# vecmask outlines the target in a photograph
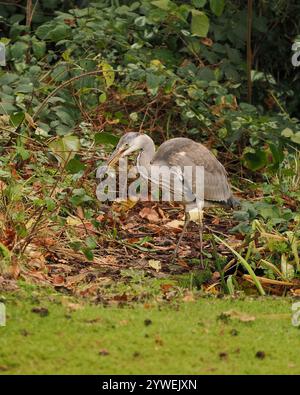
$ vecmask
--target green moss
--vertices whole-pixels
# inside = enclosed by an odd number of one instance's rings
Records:
[[[166,306],[161,306],[107,307],[85,304],[64,296],[48,293],[33,292],[33,296],[28,297],[25,291],[19,293],[6,295],[7,327],[0,327],[0,372],[7,374],[161,374],[276,374],[300,373],[299,351],[300,343],[300,331],[291,325],[291,300],[262,298],[241,300],[227,299],[201,298],[195,301]],[[234,310],[256,317],[253,322],[243,322],[236,319],[222,320],[219,315],[229,310]],[[42,308],[48,309],[49,315],[44,314]]]

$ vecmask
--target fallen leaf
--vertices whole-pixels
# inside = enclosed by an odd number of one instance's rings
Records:
[[[209,38],[205,37],[201,39],[201,43],[207,46],[211,47],[213,45],[213,41]]]
[[[52,278],[52,282],[54,286],[60,286],[64,285],[65,279],[62,275],[56,275]]]
[[[161,262],[158,260],[149,260],[148,263],[149,266],[154,269],[158,272],[161,270]]]
[[[153,222],[155,223],[160,222],[160,218],[159,215],[156,210],[153,209],[148,207],[144,207],[139,213],[140,217],[142,218],[146,218],[149,222]]]
[[[219,272],[217,271],[215,271],[212,275],[212,280],[213,282],[217,282],[220,278],[221,276]]]
[[[165,226],[176,229],[180,229],[180,226],[181,228],[184,224],[184,221],[180,220],[173,220],[165,224]]]
[[[227,311],[222,313],[221,315],[232,319],[237,319],[242,322],[251,322],[255,320],[256,319],[255,316],[249,315],[248,314],[233,310],[229,310]]]
[[[193,293],[189,291],[190,292],[187,292],[185,296],[184,296],[182,300],[185,302],[193,302],[195,301]]]
[[[73,226],[77,226],[82,225],[82,220],[80,218],[76,217],[74,217],[68,216],[66,222],[68,225]]]
[[[34,129],[36,129],[37,125],[34,121],[32,117],[26,112],[25,113],[25,118],[31,128],[32,127]]]
[[[157,208],[158,210],[158,212],[162,219],[165,220],[166,218],[166,217],[163,210],[159,207]]]
[[[160,287],[163,293],[166,293],[170,291],[170,289],[175,285],[171,284],[161,284]]]
[[[5,190],[7,186],[6,185],[3,181],[0,180],[0,190],[1,192]]]
[[[220,223],[220,218],[218,217],[217,217],[213,218],[214,219],[210,222],[215,225],[219,225]]]

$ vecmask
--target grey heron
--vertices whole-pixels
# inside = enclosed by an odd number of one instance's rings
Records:
[[[193,177],[191,183],[186,183],[184,187],[186,192],[188,188],[189,198],[180,202],[185,206],[185,218],[184,225],[175,250],[175,257],[177,254],[179,245],[190,221],[199,222],[201,259],[203,265],[202,250],[203,212],[203,208],[217,204],[229,207],[233,207],[239,204],[238,200],[234,198],[230,186],[225,168],[209,150],[205,146],[190,139],[181,137],[171,139],[163,143],[156,151],[153,140],[148,135],[134,132],[128,132],[119,141],[114,151],[109,158],[106,164],[107,168],[112,167],[119,159],[130,155],[136,152],[139,152],[136,163],[138,172],[144,177],[155,183],[159,182],[158,178],[153,177],[154,172],[150,171],[155,167],[156,169],[162,167],[181,169],[188,167],[192,168],[201,167],[204,173],[203,184],[199,192],[196,187],[197,178]],[[183,172],[177,171],[173,175],[181,180],[181,183],[185,181]],[[97,170],[97,177],[101,178],[106,169],[102,166]],[[174,188],[174,183],[169,185],[170,189]],[[143,169],[147,169],[146,173]]]

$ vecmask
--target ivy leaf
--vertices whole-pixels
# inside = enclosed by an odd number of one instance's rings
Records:
[[[193,5],[198,8],[200,8],[204,7],[204,4],[205,6],[207,0],[192,0]]]
[[[273,158],[275,164],[278,165],[282,162],[284,158],[284,154],[283,150],[281,146],[277,144],[274,144],[270,143],[269,145]]]
[[[146,81],[148,89],[152,95],[158,94],[157,93],[162,83],[164,82],[165,78],[164,76],[158,75],[152,73],[148,73],[146,79]]]
[[[174,3],[173,3],[169,0],[156,0],[151,2],[153,5],[161,9],[166,11],[170,10],[173,5],[174,7]]]
[[[27,44],[23,42],[19,41],[12,45],[10,49],[12,58],[19,60],[24,56],[28,48],[28,44]]]
[[[104,132],[100,132],[102,133],[96,133],[94,137],[95,144],[111,145],[115,146],[118,143],[119,139],[118,137],[112,134]]]
[[[291,141],[295,143],[300,145],[300,132],[295,133],[292,137],[291,135]]]
[[[210,7],[212,12],[218,17],[222,15],[224,8],[225,4],[225,0],[210,0]]]
[[[244,150],[243,159],[244,161],[244,165],[249,169],[255,171],[261,169],[266,166],[267,162],[267,156],[266,152],[260,149],[256,149],[248,147]]]
[[[18,127],[23,121],[25,116],[24,112],[17,112],[10,115],[10,124],[15,127]]]
[[[80,147],[80,142],[78,137],[73,135],[68,135],[61,138],[56,139],[50,142],[49,147],[59,162],[62,163],[66,162],[68,160],[72,159],[75,155],[76,151],[78,151]]]
[[[32,48],[34,56],[39,60],[40,59],[45,55],[46,51],[46,44],[44,41],[40,41],[35,39],[35,41],[33,38],[32,43]]]
[[[26,160],[30,158],[31,155],[29,151],[27,150],[22,146],[17,146],[16,149],[16,153],[21,156],[22,160]]]
[[[192,34],[202,37],[206,37],[209,29],[209,19],[204,12],[194,9],[190,11],[192,12],[191,30]]]
[[[72,158],[68,163],[66,167],[66,169],[69,173],[74,174],[78,173],[84,170],[86,166],[82,163],[81,162],[78,158],[74,157],[76,158]]]
[[[293,136],[294,132],[290,128],[286,128],[282,130],[281,135],[284,137],[288,138],[292,136]]]

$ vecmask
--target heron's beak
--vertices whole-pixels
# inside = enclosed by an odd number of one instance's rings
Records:
[[[114,151],[109,158],[107,162],[107,166],[110,167],[111,167],[116,163],[117,163],[120,158],[121,158],[123,154],[126,150],[126,148],[122,147],[118,148],[120,149]]]

